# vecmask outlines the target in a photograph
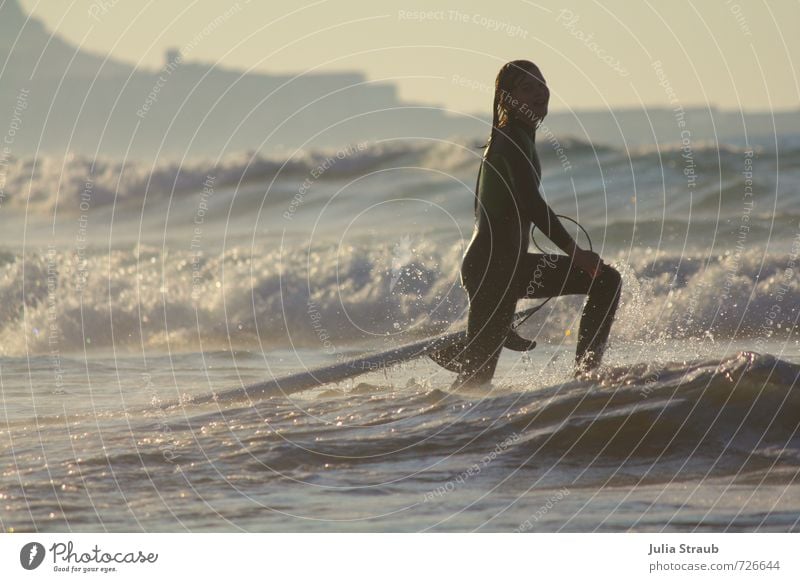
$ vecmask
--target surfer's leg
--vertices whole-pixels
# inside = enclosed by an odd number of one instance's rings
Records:
[[[514,288],[510,285],[502,285],[495,279],[487,277],[477,289],[470,293],[467,333],[467,345],[461,360],[461,371],[452,387],[475,386],[487,383],[492,380],[513,316],[517,299],[514,295]]]
[[[580,324],[578,341],[576,351],[576,364],[579,372],[594,369],[600,364],[618,305],[621,291],[621,277],[618,271],[605,264],[600,274],[591,282],[588,292],[588,299],[584,308]]]
[[[621,290],[621,278],[617,270],[605,264],[599,275],[593,280],[583,271],[573,264],[569,257],[561,255],[549,255],[529,253],[525,259],[523,272],[524,276],[518,282],[517,290],[519,298],[539,298],[575,294],[587,294],[587,299],[581,318],[576,353],[576,365],[579,372],[592,369],[598,366],[602,358],[618,304]]]

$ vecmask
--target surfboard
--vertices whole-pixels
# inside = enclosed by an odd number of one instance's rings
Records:
[[[438,364],[451,371],[458,371],[458,357],[462,353],[466,343],[467,333],[466,328],[413,342],[377,353],[369,354],[345,361],[245,386],[217,392],[210,395],[193,398],[190,402],[200,404],[221,400],[257,400],[277,396],[286,396],[327,384],[352,378],[374,371],[387,368],[424,356],[429,356]],[[535,342],[521,338],[515,332],[505,346],[518,351],[533,349]],[[516,321],[536,311],[539,305],[519,312],[515,314]]]

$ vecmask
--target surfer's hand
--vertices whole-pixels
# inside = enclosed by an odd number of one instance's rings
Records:
[[[603,264],[602,260],[596,252],[585,250],[576,247],[572,255],[572,260],[575,265],[586,273],[593,279],[599,274]]]

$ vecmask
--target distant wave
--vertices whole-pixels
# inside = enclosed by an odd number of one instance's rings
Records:
[[[423,168],[457,175],[472,187],[482,151],[479,143],[462,139],[447,141],[430,140],[365,142],[334,148],[301,150],[270,154],[251,151],[225,155],[220,159],[190,159],[181,163],[171,160],[150,164],[134,161],[71,155],[66,158],[47,156],[19,159],[9,155],[0,168],[0,201],[7,210],[28,209],[78,213],[82,202],[88,198],[93,208],[129,201],[156,200],[201,192],[208,177],[212,176],[215,189],[258,183],[267,189],[274,180],[294,191],[306,180],[335,180],[363,175],[375,170],[403,166]],[[546,182],[565,195],[572,195],[569,179],[574,179],[579,194],[620,197],[628,202],[635,186],[644,192],[662,188],[669,192],[686,190],[687,160],[679,143],[622,149],[594,145],[574,138],[540,136],[537,148],[542,159]],[[731,199],[741,199],[741,182],[745,147],[700,141],[691,146],[691,171],[708,189],[696,191],[710,211],[718,205],[720,188]],[[754,149],[760,193],[769,194],[777,187],[778,155],[760,146]],[[780,150],[781,169],[794,167],[800,159],[800,146]]]

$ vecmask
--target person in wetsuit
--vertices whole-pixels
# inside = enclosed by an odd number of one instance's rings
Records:
[[[576,375],[591,370],[600,364],[620,296],[621,278],[617,271],[604,263],[596,253],[579,247],[539,193],[541,166],[535,147],[535,131],[547,114],[549,91],[540,70],[531,61],[517,60],[503,66],[496,78],[492,130],[481,164],[475,201],[476,227],[462,261],[461,280],[469,298],[467,342],[454,388],[484,384],[492,380],[501,350],[508,336],[518,300],[522,298],[538,298],[574,294],[586,294],[588,298],[582,313],[576,352]],[[531,222],[555,243],[566,255],[528,253]]]

